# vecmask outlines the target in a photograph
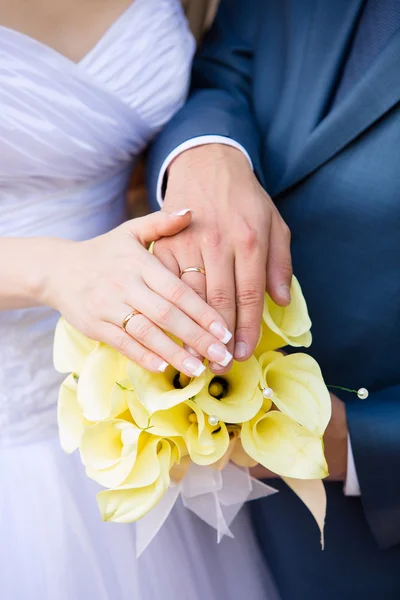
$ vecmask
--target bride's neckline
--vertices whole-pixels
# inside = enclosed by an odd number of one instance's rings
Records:
[[[114,30],[130,13],[134,9],[140,4],[141,0],[132,0],[131,4],[110,24],[91,49],[87,52],[77,61],[75,61],[44,42],[20,31],[0,24],[0,28],[16,35],[45,50],[49,53],[59,57],[67,61],[73,65],[79,66],[92,56],[114,31]]]

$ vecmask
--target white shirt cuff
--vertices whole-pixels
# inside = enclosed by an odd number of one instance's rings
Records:
[[[347,496],[360,496],[361,492],[355,465],[354,457],[351,444],[350,435],[348,435],[348,446],[347,469],[347,474],[345,483],[344,488],[344,494]]]
[[[253,169],[253,163],[248,153],[244,147],[233,139],[227,137],[216,135],[206,135],[190,139],[181,144],[170,153],[164,161],[160,170],[157,183],[157,198],[158,204],[162,207],[164,198],[163,197],[163,184],[166,172],[172,161],[180,154],[185,151],[198,146],[218,143],[234,147],[243,152]]]

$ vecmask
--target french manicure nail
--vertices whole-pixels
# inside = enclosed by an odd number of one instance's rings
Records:
[[[222,342],[225,344],[229,342],[232,338],[232,335],[230,331],[221,323],[214,321],[210,326],[210,332]]]
[[[233,357],[229,351],[222,347],[217,344],[211,344],[208,348],[207,354],[209,359],[216,362],[223,367],[226,367],[231,361]]]
[[[247,354],[247,344],[242,341],[238,341],[235,346],[234,353],[235,358],[239,360],[244,358]]]
[[[291,296],[290,289],[288,285],[285,284],[280,286],[280,294],[286,301],[290,303],[291,301]]]
[[[165,372],[165,371],[168,367],[169,366],[168,363],[162,360],[161,361],[157,359],[153,361],[153,366],[160,372]]]
[[[189,208],[188,208],[177,211],[170,213],[170,215],[171,217],[184,216],[189,213],[194,213],[194,210]]]
[[[195,358],[191,358],[187,358],[183,361],[183,365],[184,369],[196,377],[200,376],[205,370],[206,368],[204,364]]]

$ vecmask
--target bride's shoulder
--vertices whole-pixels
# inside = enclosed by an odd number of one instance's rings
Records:
[[[205,31],[211,24],[216,13],[220,0],[178,0],[182,6],[189,23],[190,28],[193,34],[198,41],[201,39]]]

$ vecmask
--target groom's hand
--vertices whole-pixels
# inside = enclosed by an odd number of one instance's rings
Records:
[[[332,406],[332,416],[324,436],[325,454],[328,463],[329,471],[328,481],[345,481],[347,470],[347,443],[348,433],[345,404],[333,394],[331,394]],[[269,471],[260,465],[252,468],[252,475],[259,479],[266,479],[277,478],[276,474]]]
[[[199,273],[187,273],[182,276],[184,281],[191,286],[213,307],[220,312],[230,331],[235,333],[228,347],[237,360],[245,360],[252,355],[258,340],[265,289],[278,305],[285,306],[290,303],[290,287],[292,272],[290,249],[290,233],[271,199],[259,184],[246,158],[241,151],[225,145],[213,144],[190,149],[177,157],[170,167],[164,207],[170,212],[189,207],[194,210],[192,225],[185,231],[174,237],[158,241],[155,247],[155,255],[176,274],[189,267],[200,267],[206,271],[206,277]],[[211,366],[216,373],[228,370],[216,365]]]
[[[331,393],[332,407],[332,416],[324,436],[325,454],[328,463],[329,471],[329,475],[328,479],[334,481],[345,481],[347,470],[348,431],[345,404],[338,397]]]

